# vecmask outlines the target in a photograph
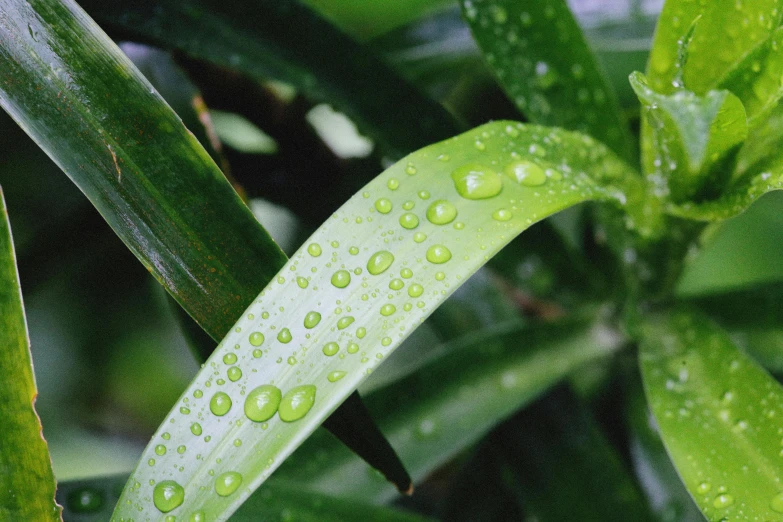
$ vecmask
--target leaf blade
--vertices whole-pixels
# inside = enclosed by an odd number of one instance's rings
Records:
[[[8,216],[2,189],[0,189],[0,344],[3,354],[0,361],[0,401],[3,421],[0,425],[0,467],[3,471],[0,475],[0,518],[7,520],[27,520],[60,521],[60,507],[55,502],[55,482],[47,444],[42,434],[42,425],[34,406],[37,394],[25,314]]]

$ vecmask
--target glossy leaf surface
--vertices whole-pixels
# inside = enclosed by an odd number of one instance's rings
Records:
[[[636,208],[616,185],[636,179],[632,171],[596,140],[576,133],[499,121],[423,149],[398,162],[356,194],[309,239],[234,326],[153,437],[120,502],[113,518],[152,517],[176,508],[180,514],[204,510],[210,519],[224,519],[340,404],[393,349],[457,287],[513,237],[537,221],[566,207],[588,200],[627,202],[627,209]],[[153,503],[157,493],[182,502]]]
[[[674,81],[679,73],[677,66],[679,43],[695,20],[699,17],[688,50],[688,60],[682,72],[685,87],[700,96],[717,86],[720,80],[741,63],[744,57],[765,41],[778,26],[783,12],[783,2],[779,0],[757,0],[753,1],[715,0],[701,2],[686,0],[667,0],[658,22],[647,70],[647,75],[654,90],[667,95],[675,90]]]
[[[781,486],[780,443],[783,424],[780,413],[783,402],[783,389],[773,378],[734,345],[728,335],[708,320],[688,309],[680,309],[669,314],[652,319],[645,326],[640,361],[646,394],[668,452],[688,490],[709,521],[730,520],[776,520],[783,512],[783,490]]]
[[[13,243],[4,197],[0,189],[0,403],[2,407],[2,421],[0,425],[0,503],[0,520],[35,520],[43,522],[60,520],[60,509],[54,501],[55,483],[47,444],[42,435],[42,426],[34,405],[37,394],[26,321]]]
[[[602,324],[591,319],[573,319],[550,324],[519,326],[512,323],[469,334],[442,347],[446,354],[406,377],[364,396],[368,406],[415,479],[420,480],[479,440],[487,431],[569,374],[588,362],[608,355],[618,348],[622,338]],[[322,434],[316,434],[290,457],[275,476],[303,484],[317,491],[359,499],[372,499],[378,502],[389,500],[394,491],[356,458]]]
[[[274,79],[288,83],[313,100],[328,103],[346,114],[359,125],[361,131],[377,142],[387,154],[396,159],[416,149],[457,133],[461,129],[443,108],[420,93],[381,61],[296,0],[265,0],[255,3],[250,10],[245,4],[215,0],[168,0],[161,2],[146,0],[117,3],[98,0],[86,0],[80,4],[114,36],[145,42],[168,49],[178,49],[191,57],[212,62],[242,72],[258,81]]]
[[[614,91],[606,80],[577,23],[564,0],[535,0],[522,2],[513,0],[465,0],[461,2],[464,15],[488,63],[512,101],[532,122],[562,127],[587,133],[606,144],[623,158],[630,159],[632,149],[631,140]]]
[[[0,85],[0,104],[84,192],[134,254],[213,338],[220,339],[258,292],[285,261],[285,257],[236,194],[212,159],[150,84],[87,15],[72,3],[6,0],[0,4],[0,68],[5,72]]]

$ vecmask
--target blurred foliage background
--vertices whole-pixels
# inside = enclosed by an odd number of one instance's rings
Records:
[[[17,250],[40,395],[37,402],[58,481],[130,471],[152,433],[198,368],[169,299],[71,182],[4,113],[0,117],[0,181],[6,194]],[[219,161],[260,220],[287,253],[293,252],[312,230],[358,188],[359,180],[372,178],[389,162],[346,118],[326,105],[317,105],[284,84],[260,84],[219,68],[134,44],[125,44],[124,48],[177,111],[202,100],[211,111],[211,124],[204,129],[194,114],[181,115],[200,139],[209,141]],[[487,71],[454,2],[445,0],[311,0],[307,1],[345,31],[368,45],[391,65],[445,105],[462,122],[475,126],[491,118],[521,119]],[[679,292],[689,295],[715,293],[758,283],[783,280],[783,265],[774,261],[783,258],[783,194],[775,193],[764,197],[745,214],[714,229],[704,249],[693,256]],[[572,5],[615,85],[630,118],[638,119],[638,105],[626,79],[631,70],[643,70],[660,1],[606,0],[572,0]],[[532,291],[546,283],[546,274],[526,280]],[[383,371],[372,378],[383,379]]]

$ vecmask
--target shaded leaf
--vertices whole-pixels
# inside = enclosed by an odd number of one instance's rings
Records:
[[[587,133],[606,144],[626,160],[632,158],[632,142],[614,91],[605,79],[577,23],[564,0],[537,0],[522,2],[511,0],[462,0],[461,3],[464,15],[488,63],[501,85],[515,104],[532,122],[562,127]]]
[[[405,337],[466,279],[512,238],[538,220],[567,207],[591,199],[624,203],[628,211],[638,210],[640,203],[625,196],[617,185],[635,188],[636,174],[597,141],[575,133],[500,121],[420,150],[389,168],[333,215],[290,260],[229,333],[153,437],[114,514],[114,519],[177,509],[180,514],[202,510],[213,520],[229,514],[324,420]],[[165,492],[164,488],[175,488],[177,502],[154,506],[153,498]],[[253,402],[259,393],[270,393],[272,407],[264,408]],[[243,410],[245,403],[249,409],[251,422]],[[173,450],[184,445],[184,455]]]
[[[777,382],[732,343],[728,335],[706,319],[691,310],[685,308],[650,319],[644,326],[640,363],[647,397],[668,452],[688,490],[706,517],[711,521],[756,518],[762,520],[778,518],[783,511],[783,491],[780,474],[780,434],[783,430],[780,409],[783,405],[783,390]]]
[[[47,444],[42,435],[42,426],[34,407],[37,391],[33,369],[26,320],[18,275],[12,237],[3,193],[0,188],[0,351],[0,411],[2,415],[0,426],[0,520],[34,520],[43,522],[60,520],[60,507],[54,502],[55,482]]]

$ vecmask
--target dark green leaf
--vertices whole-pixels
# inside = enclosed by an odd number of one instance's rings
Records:
[[[455,134],[460,129],[444,109],[403,80],[381,61],[296,0],[263,0],[248,8],[245,4],[218,0],[137,0],[121,3],[85,0],[82,6],[115,36],[143,41],[168,49],[177,49],[192,57],[212,62],[244,73],[258,81],[274,79],[289,83],[313,100],[329,103],[355,121],[363,132],[376,141],[388,155],[397,158],[420,147]]]
[[[749,519],[768,520],[779,519],[783,510],[783,492],[780,462],[783,396],[783,389],[773,378],[734,345],[726,333],[692,310],[683,308],[651,319],[644,326],[640,361],[646,394],[668,452],[688,490],[709,521]]]
[[[4,197],[0,188],[0,351],[0,410],[2,417],[0,424],[0,520],[60,521],[60,509],[54,501],[55,483],[47,445],[42,435],[42,427],[34,406],[37,393],[25,317],[13,243]]]
[[[605,79],[578,25],[564,0],[530,0],[523,2],[511,0],[463,0],[461,3],[465,17],[490,67],[496,75],[500,84],[521,111],[533,122],[547,125],[558,126],[587,133],[606,144],[626,160],[632,158],[632,142],[614,92]]]

